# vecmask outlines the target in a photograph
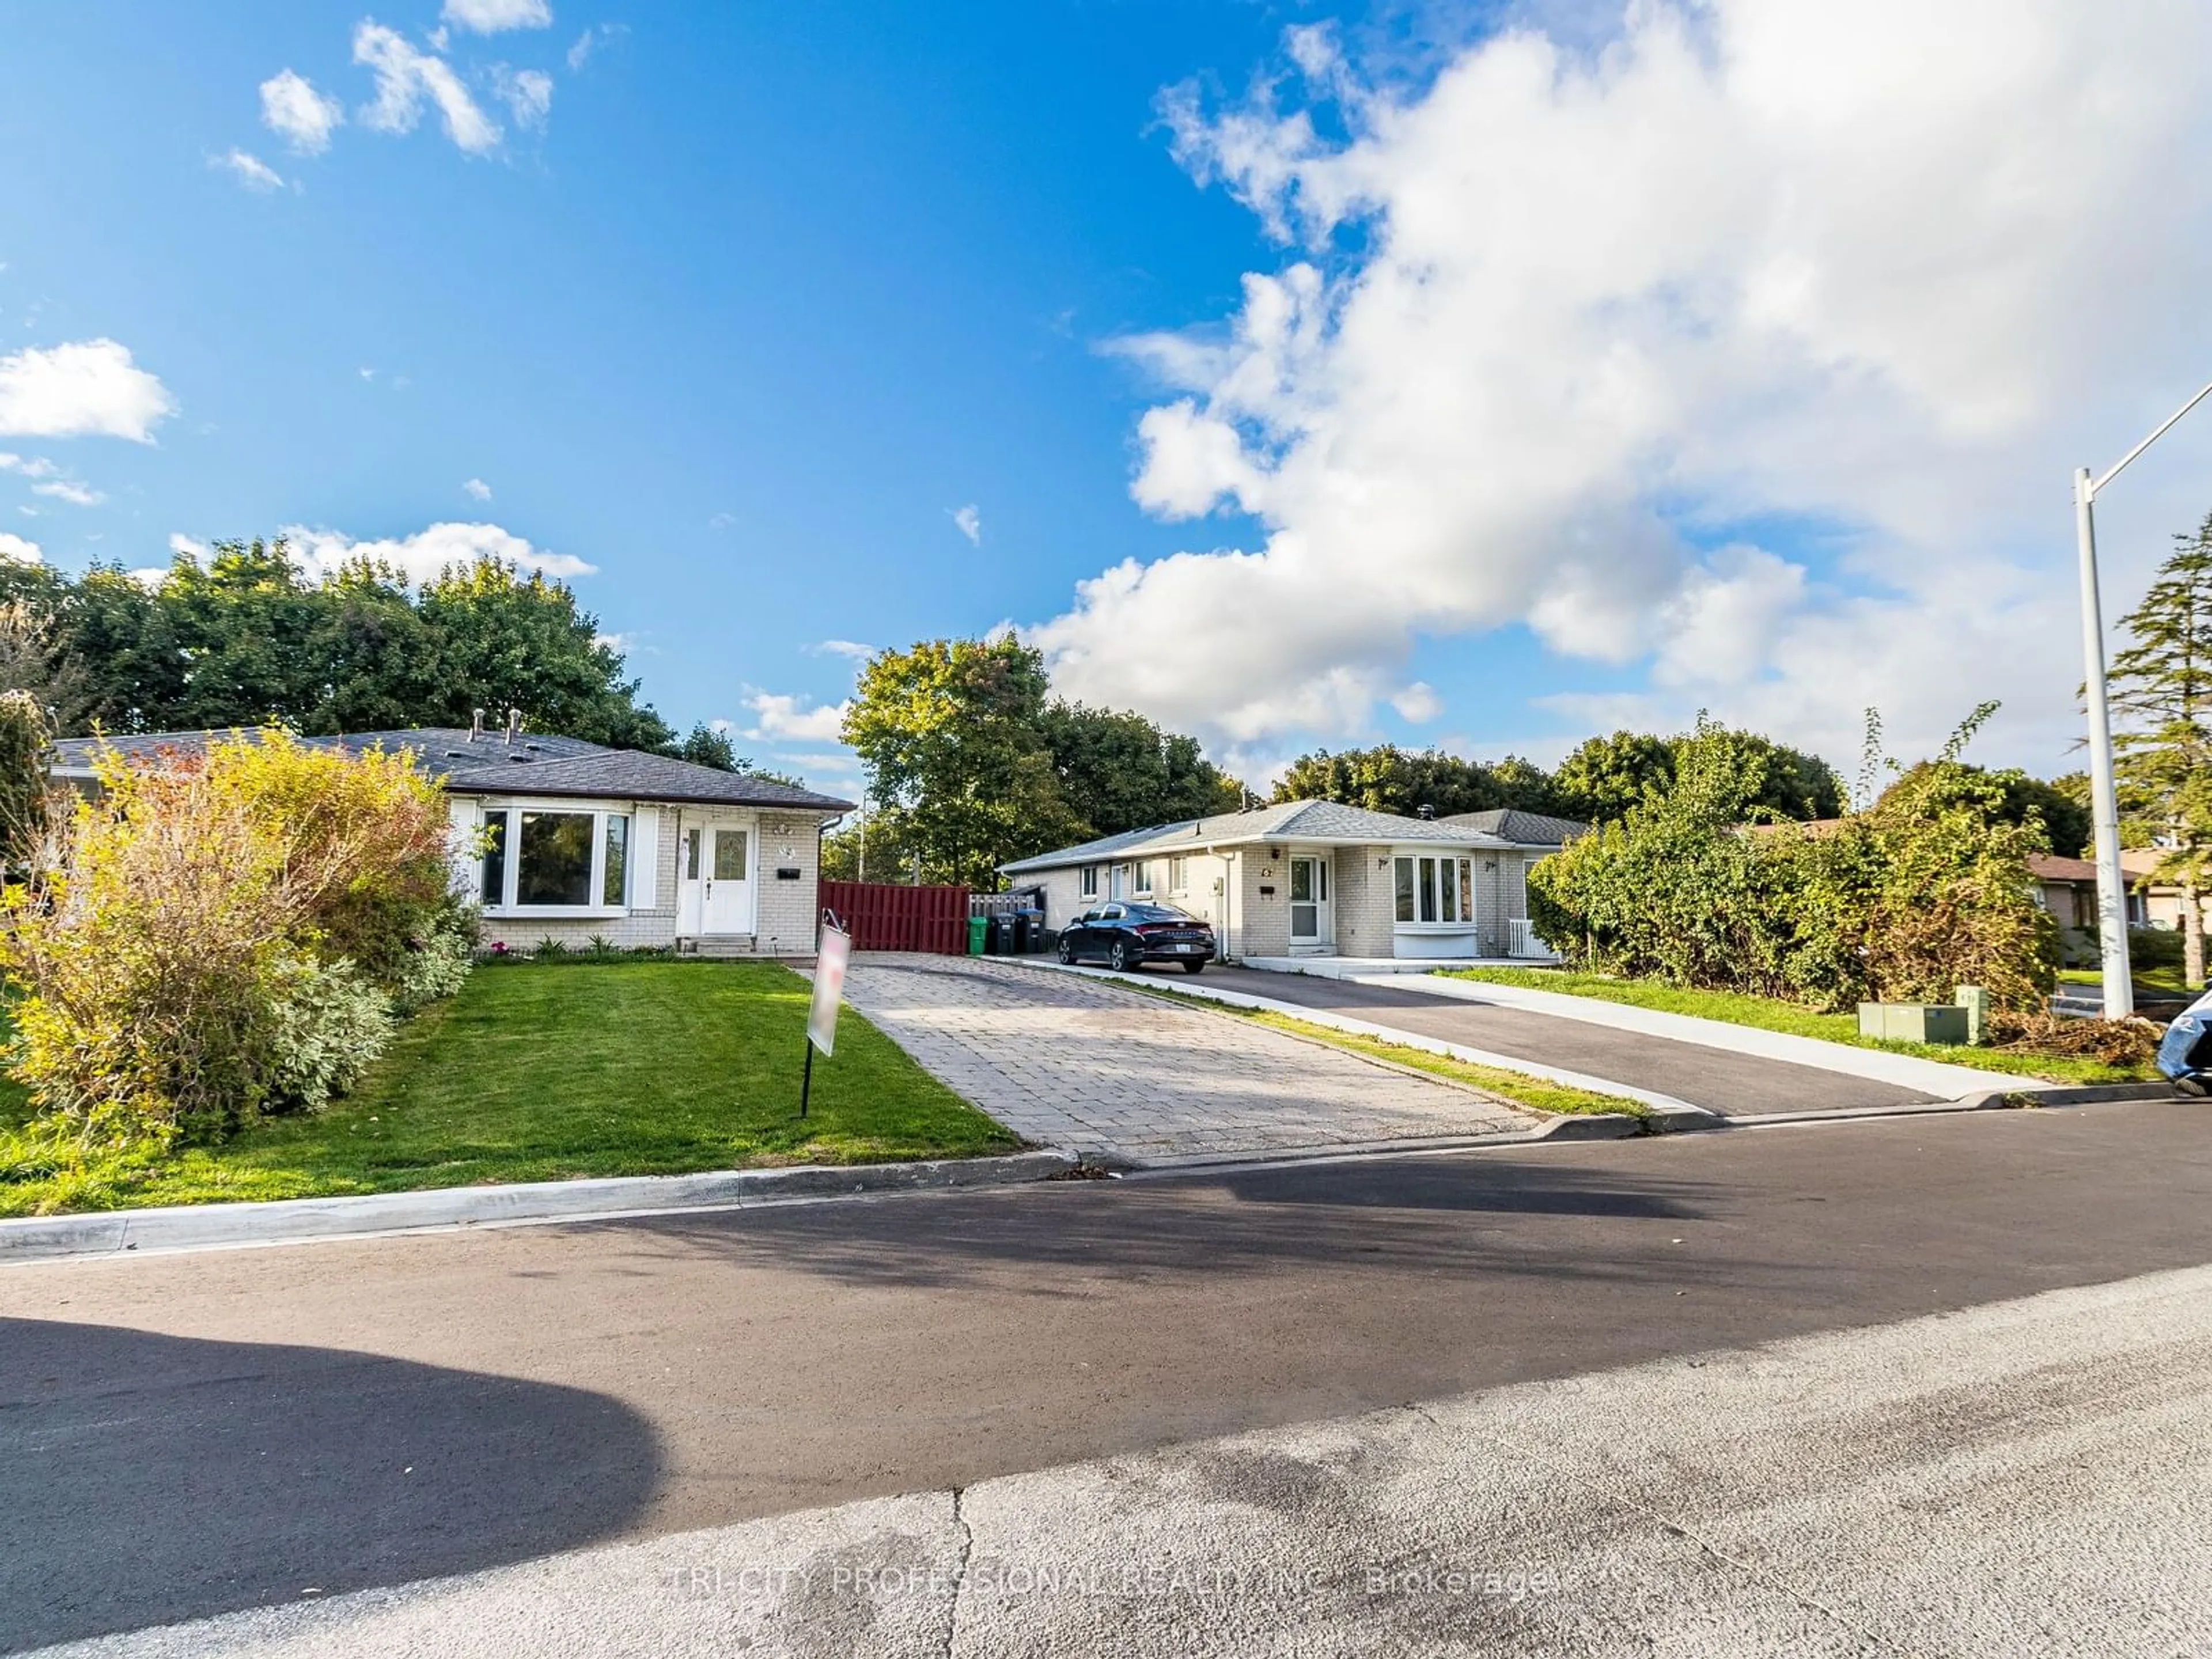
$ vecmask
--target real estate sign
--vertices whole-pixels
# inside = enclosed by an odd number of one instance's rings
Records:
[[[811,1045],[827,1057],[833,1054],[837,1016],[851,949],[851,935],[833,926],[824,926],[817,953],[807,1034]]]

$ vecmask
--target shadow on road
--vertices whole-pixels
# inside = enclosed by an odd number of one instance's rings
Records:
[[[1364,1270],[1389,1267],[1419,1274],[1532,1276],[1556,1281],[1636,1281],[1648,1273],[1634,1249],[1591,1250],[1591,1235],[1641,1223],[1652,1239],[1703,1214],[1703,1182],[1655,1179],[1648,1171],[1604,1172],[1486,1160],[1413,1158],[1157,1180],[1070,1183],[955,1206],[823,1206],[627,1218],[613,1224],[750,1266],[810,1272],[850,1285],[925,1288],[971,1285],[980,1273],[1005,1268],[1005,1287],[1026,1295],[1065,1295],[1079,1278],[1179,1275],[1218,1282],[1224,1273],[1265,1273],[1358,1261]],[[1039,1264],[1073,1270],[1065,1280],[1033,1273]]]
[[[662,1461],[653,1430],[629,1408],[595,1393],[327,1349],[189,1340],[101,1326],[0,1318],[0,1652],[358,1589],[512,1563],[604,1538],[633,1521],[654,1491]]]

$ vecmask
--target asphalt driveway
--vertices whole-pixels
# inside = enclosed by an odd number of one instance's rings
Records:
[[[1445,999],[1407,988],[1240,968],[1214,967],[1203,976],[1207,985],[1329,1012],[1657,1091],[1727,1116],[1923,1103],[1935,1097],[1899,1086],[1800,1065],[1481,1002]]]

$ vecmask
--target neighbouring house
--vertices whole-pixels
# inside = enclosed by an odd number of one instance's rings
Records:
[[[1568,821],[1512,811],[1465,814],[1446,818],[1403,817],[1314,799],[1142,829],[1000,866],[1008,880],[1043,892],[1046,925],[1058,928],[1079,914],[1114,902],[1140,899],[1170,903],[1212,923],[1222,956],[1249,962],[1327,955],[1360,957],[1551,959],[1554,955],[1528,923],[1526,870],[1587,827]]]
[[[2098,927],[2097,877],[2095,863],[2083,859],[2051,854],[2031,854],[2027,862],[2036,884],[2038,901],[2063,929],[2081,929],[2094,933]]]
[[[2169,854],[2168,849],[2154,847],[2123,849],[2119,857],[2127,886],[2130,925],[2175,931],[2182,927],[2183,899],[2178,884],[2153,878],[2153,872]],[[2212,892],[2199,895],[2199,907],[2209,927],[2212,927]],[[2094,927],[2094,888],[2088,921],[2086,925]]]
[[[601,937],[619,946],[659,945],[708,955],[807,956],[815,948],[821,836],[853,803],[767,779],[559,736],[525,732],[512,720],[506,729],[425,728],[301,738],[311,747],[413,751],[418,765],[441,781],[455,830],[457,882],[483,906],[484,939],[527,950],[547,938],[577,945]],[[104,740],[133,757],[192,750],[210,741],[207,732],[166,732]],[[72,738],[56,744],[52,775],[82,786],[93,779],[93,755],[103,739]]]

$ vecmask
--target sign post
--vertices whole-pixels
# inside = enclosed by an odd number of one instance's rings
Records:
[[[825,1057],[833,1055],[836,1022],[851,947],[851,936],[837,925],[834,916],[825,915],[817,956],[809,1018],[799,1116],[807,1116],[814,1052],[818,1048]]]

